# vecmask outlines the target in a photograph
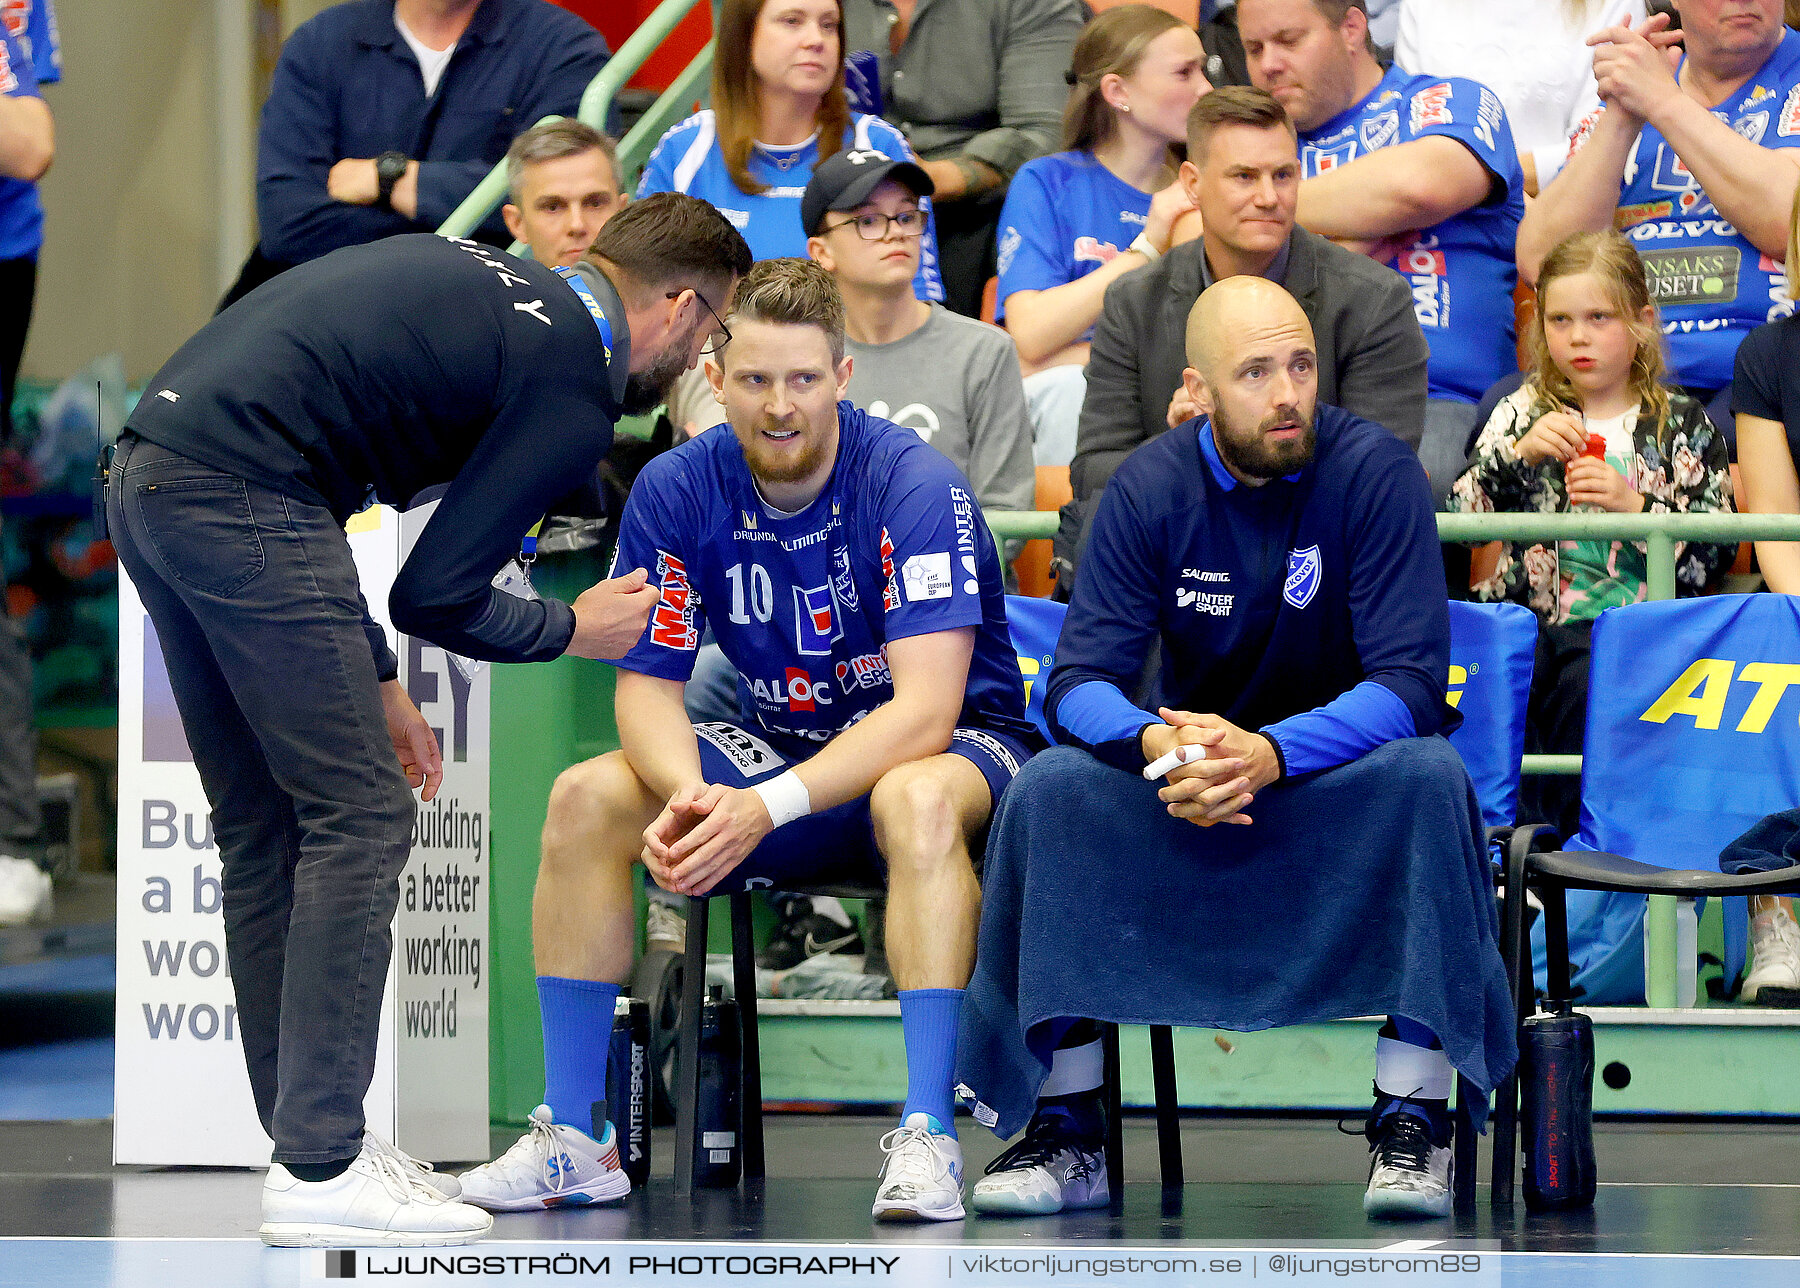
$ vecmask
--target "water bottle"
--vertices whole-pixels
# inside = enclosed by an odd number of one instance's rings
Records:
[[[702,1007],[698,1065],[699,1072],[694,1149],[696,1186],[729,1188],[738,1184],[741,1173],[741,1058],[740,1029],[736,1001],[725,998],[722,986],[711,986]]]
[[[622,996],[617,999],[608,1057],[606,1088],[608,1115],[615,1129],[615,1140],[622,1166],[634,1188],[643,1188],[649,1179],[651,1163],[650,1077],[650,1025],[648,1004],[642,999]]]
[[[1555,1011],[1533,1015],[1520,1025],[1521,1129],[1525,1153],[1524,1194],[1527,1207],[1533,1211],[1584,1208],[1594,1201],[1597,1177],[1593,1142],[1592,1089],[1595,1062],[1592,1020],[1587,1015],[1574,1012],[1568,1000],[1553,1003]]]

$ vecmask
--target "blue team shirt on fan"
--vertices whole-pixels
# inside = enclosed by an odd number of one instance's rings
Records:
[[[1430,349],[1428,380],[1430,397],[1475,402],[1503,375],[1516,369],[1512,292],[1516,282],[1515,241],[1523,210],[1523,176],[1503,106],[1490,88],[1465,79],[1412,75],[1394,66],[1365,99],[1299,139],[1302,177],[1310,178],[1387,146],[1441,134],[1465,144],[1504,192],[1422,232],[1391,264],[1411,286],[1415,312]]]
[[[760,194],[746,194],[733,180],[719,145],[714,113],[707,108],[672,127],[662,137],[645,166],[636,194],[640,197],[663,191],[677,191],[703,199],[719,209],[744,237],[755,258],[808,257],[800,210],[804,190],[819,159],[817,137],[792,148],[773,148],[759,143],[752,146],[748,166],[752,178],[769,186]],[[844,150],[871,150],[895,159],[916,160],[902,133],[879,117],[857,114],[844,141]],[[933,223],[929,221],[931,202],[927,197],[920,202],[928,217],[927,230],[920,243],[920,267],[913,283],[916,297],[939,302],[944,298]]]
[[[1645,124],[1624,169],[1615,223],[1639,250],[1661,316],[1671,368],[1680,384],[1705,391],[1731,384],[1737,347],[1753,328],[1793,313],[1782,262],[1762,253],[1715,209],[1696,180],[1658,129]],[[1800,146],[1800,34],[1790,29],[1762,67],[1729,99],[1711,113],[1749,141],[1774,150]],[[1571,143],[1571,153],[1583,143],[1598,114],[1597,109],[1578,129]]]
[[[53,7],[49,0],[0,0],[0,24],[18,43],[23,54],[32,65],[39,86],[60,82],[62,64],[59,33]]]
[[[35,183],[15,178],[0,178],[0,260],[34,257],[41,246],[43,214]],[[9,6],[1,12],[6,20],[0,23],[0,97],[41,97],[32,59],[25,54],[21,40],[12,34],[13,9]]]
[[[959,725],[1007,733],[1031,743],[1035,736],[1024,712],[1023,683],[1007,629],[1000,563],[993,541],[965,478],[918,434],[840,402],[838,459],[826,487],[805,510],[787,516],[762,501],[732,430],[723,425],[653,460],[638,477],[626,505],[613,568],[645,567],[661,593],[644,635],[618,666],[678,682],[688,679],[705,624],[739,672],[739,701],[745,729],[761,732],[789,758],[802,757],[894,696],[885,646],[893,640],[973,626],[976,637]]]
[[[1020,168],[1010,184],[999,223],[997,313],[1003,318],[1006,299],[1016,291],[1050,289],[1075,281],[1107,263],[1128,248],[1144,229],[1153,196],[1122,181],[1087,151],[1068,151],[1035,158]],[[1091,327],[1082,339],[1091,339]]]

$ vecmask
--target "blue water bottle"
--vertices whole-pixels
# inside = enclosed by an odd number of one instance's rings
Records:
[[[1527,1207],[1533,1211],[1577,1209],[1592,1205],[1597,1182],[1593,1137],[1592,1088],[1595,1062],[1592,1020],[1564,1000],[1552,1003],[1553,1012],[1532,1015],[1520,1025],[1521,1126],[1524,1149],[1524,1194]]]

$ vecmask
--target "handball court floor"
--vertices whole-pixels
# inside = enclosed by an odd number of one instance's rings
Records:
[[[1140,1116],[1126,1121],[1127,1185],[1116,1209],[1019,1220],[984,1218],[930,1225],[876,1225],[868,1214],[879,1157],[876,1142],[892,1118],[772,1114],[767,1117],[768,1178],[759,1191],[702,1191],[692,1204],[676,1200],[669,1178],[673,1130],[655,1133],[651,1185],[616,1206],[497,1216],[491,1238],[511,1243],[602,1240],[1046,1246],[1065,1248],[1156,1245],[1454,1249],[1562,1253],[1800,1256],[1800,1124],[1785,1122],[1601,1122],[1596,1131],[1602,1189],[1592,1211],[1573,1214],[1493,1213],[1482,1184],[1474,1217],[1407,1223],[1370,1223],[1359,1207],[1366,1153],[1361,1139],[1338,1134],[1334,1119],[1188,1117],[1182,1133],[1187,1185],[1166,1193],[1157,1182],[1154,1123]],[[109,1121],[0,1123],[0,1283],[8,1283],[6,1241],[13,1239],[251,1239],[258,1225],[261,1172],[232,1169],[113,1167]],[[966,1172],[973,1179],[1002,1146],[981,1128],[962,1122]],[[511,1129],[493,1133],[496,1155],[517,1137]],[[1800,1282],[1800,1270],[1788,1263],[1785,1282]]]

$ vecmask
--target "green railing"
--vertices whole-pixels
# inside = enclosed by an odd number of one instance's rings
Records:
[[[1691,541],[1726,544],[1763,540],[1800,540],[1800,516],[1726,513],[1631,515],[1600,513],[1488,513],[1437,515],[1440,541],[1478,543],[1494,540],[1627,540],[1645,543],[1649,597],[1654,600],[1675,598],[1675,543]],[[1677,1002],[1677,902],[1674,896],[1650,896],[1645,914],[1646,955],[1651,966],[1646,977],[1646,1001],[1652,1007],[1673,1008]],[[1054,512],[991,512],[985,516],[996,539],[1050,537],[1056,532],[1059,516]],[[1579,774],[1581,756],[1524,756],[1521,772]]]
[[[716,4],[718,0],[664,0],[632,34],[585,89],[577,114],[579,120],[602,130],[618,92],[673,30],[700,4]],[[624,138],[619,145],[619,177],[623,186],[635,176],[664,130],[688,113],[694,101],[706,99],[714,46],[711,40]],[[498,163],[438,228],[440,236],[468,236],[499,206],[507,195],[505,165]],[[523,248],[516,242],[510,249],[516,254]]]

